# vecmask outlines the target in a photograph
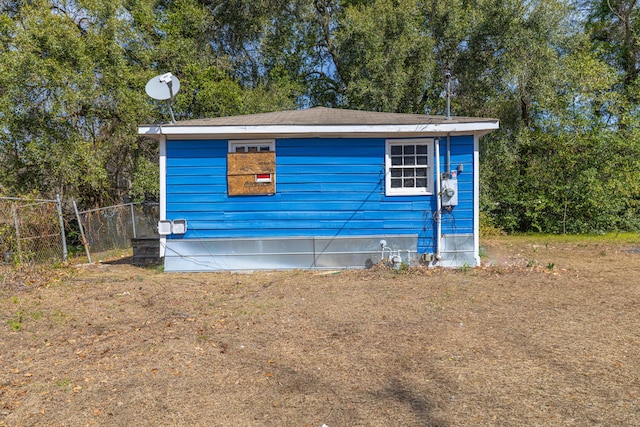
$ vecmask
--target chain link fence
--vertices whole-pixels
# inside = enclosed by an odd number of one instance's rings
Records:
[[[67,262],[67,249],[60,197],[52,200],[0,197],[0,262],[17,264],[28,263]]]
[[[83,211],[79,211],[74,201],[74,208],[76,213],[83,242],[89,263],[101,253],[117,249],[126,249],[131,248],[131,239],[157,235],[157,224],[159,217],[159,205],[155,203],[130,203]]]
[[[57,196],[55,200],[0,197],[0,263],[16,265],[55,262],[66,262],[68,258],[64,221],[61,200]],[[157,223],[159,216],[159,205],[155,203],[131,203],[83,211],[78,211],[74,202],[78,226],[89,262],[92,262],[91,256],[112,250],[132,248],[132,239],[157,235]]]

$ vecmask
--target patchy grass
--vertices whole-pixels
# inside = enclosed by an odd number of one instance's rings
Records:
[[[540,234],[532,233],[516,235],[502,236],[497,238],[502,242],[514,242],[518,244],[534,244],[541,245],[553,243],[572,244],[637,244],[640,238],[639,232],[621,232],[617,233],[609,232],[611,233],[593,234],[585,234],[577,235],[573,234],[557,235]],[[495,237],[491,237],[488,239],[495,239]]]
[[[640,425],[640,250],[637,235],[584,237],[562,236],[499,236],[483,240],[483,267],[454,270],[405,269],[401,272],[383,268],[335,273],[301,271],[242,274],[164,274],[157,270],[137,268],[119,262],[46,271],[0,272],[0,425],[105,425],[298,425],[302,426],[389,425],[457,426],[462,425]]]

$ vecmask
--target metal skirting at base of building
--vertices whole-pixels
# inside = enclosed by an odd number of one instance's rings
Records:
[[[474,234],[443,234],[441,240],[440,260],[436,265],[443,267],[448,267],[457,268],[466,266],[475,267],[477,263],[475,249],[474,238]]]
[[[164,254],[164,268],[166,272],[240,271],[298,269],[352,269],[372,267],[383,259],[392,259],[396,262],[411,264],[417,262],[417,235],[379,235],[375,236],[319,237],[259,238],[217,239],[167,239]]]

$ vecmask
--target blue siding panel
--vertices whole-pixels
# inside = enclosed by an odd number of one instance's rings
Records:
[[[198,167],[194,166],[188,166],[182,167],[171,165],[172,169],[172,175],[177,176],[192,176],[195,174],[202,176],[220,176],[226,172],[226,165],[215,167],[211,165]]]
[[[341,229],[347,222],[351,228],[358,229],[363,229],[372,228],[379,229],[383,228],[384,221],[360,221],[352,219],[350,220],[320,220],[310,221],[306,219],[294,219],[271,220],[267,221],[259,219],[234,221],[225,219],[221,221],[210,222],[204,221],[193,221],[193,225],[206,225],[206,230],[238,230],[242,229],[255,230],[261,230],[268,233],[268,237],[274,237],[282,235],[274,232],[278,230],[284,230],[295,229],[313,231],[307,235],[315,235],[315,230],[332,230],[326,235],[334,235],[333,231]]]
[[[276,172],[281,173],[296,174],[300,173],[306,176],[312,176],[316,174],[336,174],[335,165],[323,164],[313,164],[297,165],[291,164],[284,168],[279,168],[282,155],[278,157],[278,161],[276,167]],[[337,176],[357,174],[376,174],[381,178],[384,174],[384,164],[357,164],[347,163],[340,166],[340,172]],[[307,158],[306,160],[307,164],[309,161]]]
[[[203,174],[202,175],[198,175],[199,179],[199,183],[194,183],[193,175],[190,176],[186,175],[172,175],[167,177],[167,185],[184,185],[196,187],[196,188],[200,185],[205,183],[210,185],[215,184],[223,184],[226,186],[227,182],[226,180],[226,176],[215,176]]]
[[[177,185],[167,184],[167,193],[172,194],[172,202],[181,202],[185,203],[196,202],[202,198],[210,194],[225,194],[227,189],[226,182],[215,185],[197,185],[199,186],[191,185]]]
[[[167,159],[167,167],[180,167],[180,166],[188,168],[193,167],[205,167],[216,166],[221,168],[226,171],[226,154],[223,154],[224,158],[223,159],[209,158],[211,157],[201,158],[192,158],[186,157]]]
[[[336,138],[276,139],[276,194],[267,196],[227,196],[226,160],[228,140],[200,140],[167,141],[166,183],[167,187],[167,219],[182,218],[188,220],[188,231],[184,236],[171,238],[215,238],[327,236],[362,236],[380,234],[419,234],[419,252],[434,252],[436,196],[386,196],[384,178],[385,138],[340,139]],[[459,205],[450,212],[444,212],[442,222],[443,233],[473,233],[473,136],[451,137],[450,161],[452,170],[461,164],[465,170],[458,176],[459,188]],[[443,139],[440,146],[440,165],[444,172],[446,157],[446,145]]]

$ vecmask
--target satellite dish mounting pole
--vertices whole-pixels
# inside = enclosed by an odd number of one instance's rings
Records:
[[[167,102],[171,118],[171,123],[174,124],[176,123],[175,119],[170,100],[167,101]]]
[[[446,99],[446,118],[447,120],[451,120],[450,102],[451,94],[451,72],[448,68],[445,72],[446,86],[446,91],[445,95]]]
[[[175,119],[174,114],[172,108],[172,102],[174,97],[173,88],[172,75],[171,73],[167,73],[164,75],[160,76],[160,81],[165,83],[167,86],[169,90],[169,98],[167,101],[168,106],[171,118],[171,123],[173,124],[175,123]]]
[[[171,123],[175,123],[175,119],[172,107],[172,102],[174,97],[178,92],[180,88],[180,83],[178,79],[169,72],[152,78],[147,84],[145,88],[146,93],[152,98],[158,100],[166,100],[169,110],[171,118]]]

